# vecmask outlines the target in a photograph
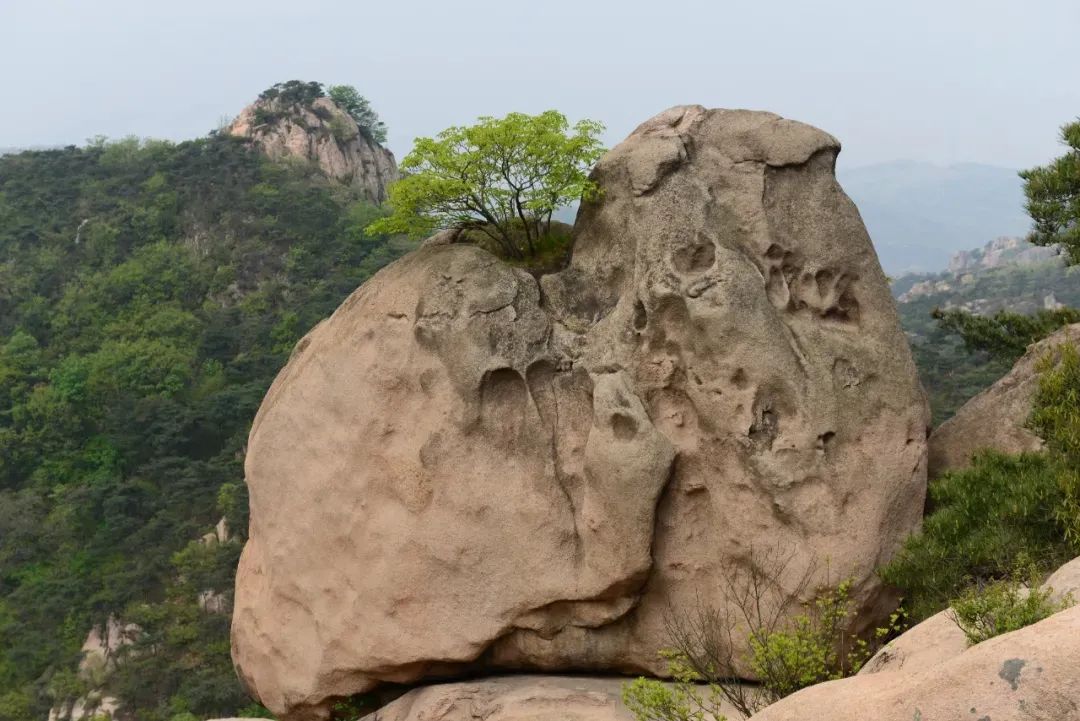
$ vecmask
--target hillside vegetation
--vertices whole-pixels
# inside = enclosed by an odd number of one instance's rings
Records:
[[[87,631],[112,616],[142,627],[140,637],[106,687],[140,721],[238,715],[250,702],[236,680],[229,657],[228,628],[234,570],[245,530],[247,502],[242,467],[247,429],[268,386],[301,334],[330,312],[371,273],[406,249],[404,244],[363,231],[381,212],[305,163],[271,163],[237,139],[215,136],[178,144],[133,139],[0,157],[0,720],[43,720],[51,706],[84,693],[89,682],[75,673]],[[223,544],[197,542],[224,516],[234,536]],[[197,597],[208,590],[218,595],[216,613],[201,609]]]
[[[961,338],[939,324],[931,315],[935,309],[963,309],[989,315],[1001,310],[1030,314],[1045,306],[1047,298],[1068,307],[1080,307],[1080,268],[1064,266],[1060,261],[1027,265],[1008,265],[962,276],[945,273],[919,278],[943,282],[939,289],[914,297],[902,297],[897,305],[903,328],[907,332],[923,384],[929,396],[935,426],[952,416],[963,403],[1004,375],[1012,365],[1012,359],[993,357],[985,352],[970,352]],[[913,276],[905,276],[894,282],[894,294],[910,290]]]

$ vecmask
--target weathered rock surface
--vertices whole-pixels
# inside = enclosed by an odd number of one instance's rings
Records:
[[[48,721],[96,721],[115,717],[120,709],[120,701],[113,697],[104,695],[98,691],[92,691],[73,701],[59,704],[50,709],[48,716]]]
[[[411,691],[368,717],[365,721],[491,721],[634,721],[634,717],[621,701],[623,679],[579,677],[522,675],[510,677],[498,677],[468,682],[433,685]],[[731,719],[740,718],[733,709],[725,709]]]
[[[537,280],[473,246],[430,244],[380,271],[302,341],[270,390],[253,425],[247,458],[252,523],[237,577],[232,649],[242,679],[269,709],[290,719],[324,719],[332,699],[399,682],[494,668],[660,672],[668,609],[725,604],[723,574],[745,572],[762,548],[780,549],[791,560],[765,604],[790,605],[808,570],[816,583],[851,575],[861,623],[875,622],[891,601],[873,573],[920,520],[925,488],[925,403],[886,282],[857,211],[833,178],[838,141],[818,130],[768,113],[673,107],[640,127],[597,165],[604,198],[580,211],[571,266]]]
[[[946,609],[915,625],[884,646],[864,665],[859,674],[864,675],[890,671],[921,669],[944,662],[961,654],[968,648],[967,637],[953,619],[951,610]]]
[[[1061,602],[1069,598],[1074,602],[1080,603],[1080,556],[1060,567],[1044,582],[1043,589],[1052,591],[1050,601]]]
[[[888,671],[907,671],[923,669],[946,661],[962,654],[969,646],[966,636],[951,616],[952,611],[947,609],[917,624],[885,645],[867,662],[859,673],[863,675]],[[1080,557],[1060,566],[1041,586],[1041,590],[1050,592],[1050,601],[1060,603],[1068,598],[1074,601],[1080,599]]]
[[[1032,345],[1009,373],[992,386],[970,400],[950,419],[934,430],[929,439],[929,476],[934,478],[949,470],[963,469],[969,466],[972,455],[981,450],[991,449],[1004,453],[1017,453],[1041,450],[1043,441],[1026,426],[1038,384],[1037,366],[1045,356],[1063,343],[1080,344],[1080,323],[1062,329],[1049,337]]]
[[[362,133],[354,120],[328,97],[315,99],[310,105],[285,105],[279,100],[259,100],[244,109],[223,132],[231,135],[249,138],[271,159],[280,159],[290,157],[313,161],[329,176],[361,188],[369,200],[376,203],[385,202],[387,186],[399,177],[395,159],[390,151]],[[265,117],[273,118],[268,121],[260,121]]]
[[[754,715],[750,721],[805,721],[812,718],[839,721],[952,721],[959,719],[1002,721],[1078,721],[1080,712],[1080,607],[1073,607],[1029,627],[985,641],[944,662],[896,673],[873,673],[818,685],[797,693]]]

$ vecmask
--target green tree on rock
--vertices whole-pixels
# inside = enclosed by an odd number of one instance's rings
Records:
[[[385,143],[387,138],[387,128],[366,98],[359,93],[355,87],[348,85],[332,85],[327,87],[327,94],[337,105],[354,119],[364,135],[377,143]]]
[[[1026,210],[1035,222],[1029,238],[1030,242],[1041,246],[1061,245],[1068,256],[1070,264],[1080,263],[1080,119],[1062,127],[1061,139],[1070,150],[1049,164],[1020,172],[1025,182]]]
[[[506,257],[517,259],[535,255],[540,240],[549,232],[553,211],[580,199],[595,196],[599,189],[587,174],[604,151],[598,137],[604,126],[597,121],[583,120],[571,126],[563,114],[551,109],[536,116],[513,112],[502,118],[481,117],[474,126],[446,128],[435,138],[419,138],[401,166],[407,175],[388,189],[392,215],[374,222],[367,230],[374,233],[405,233],[419,237],[442,228],[477,229],[495,242]]]

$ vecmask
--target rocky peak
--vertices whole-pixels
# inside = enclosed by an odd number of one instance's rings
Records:
[[[309,93],[305,96],[284,93],[273,95],[264,93],[259,99],[245,108],[223,132],[234,136],[250,138],[259,149],[272,159],[292,157],[313,161],[330,177],[360,188],[371,202],[381,203],[387,199],[386,187],[399,177],[394,155],[359,127],[356,121],[330,98]]]
[[[1042,247],[1033,245],[1022,238],[1003,236],[991,241],[981,248],[957,252],[951,257],[948,268],[949,272],[956,275],[987,270],[1008,265],[1030,265],[1050,261],[1061,254],[1057,247]]]

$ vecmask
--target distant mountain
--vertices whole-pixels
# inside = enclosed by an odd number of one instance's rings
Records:
[[[839,169],[840,183],[859,208],[886,272],[894,275],[907,271],[935,272],[944,270],[953,253],[978,246],[989,238],[1025,235],[1031,224],[1023,209],[1022,181],[1014,169],[971,163],[943,167],[928,163],[909,161],[894,161],[852,169]]]

